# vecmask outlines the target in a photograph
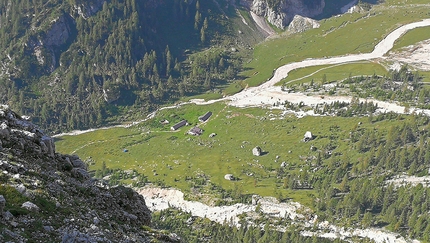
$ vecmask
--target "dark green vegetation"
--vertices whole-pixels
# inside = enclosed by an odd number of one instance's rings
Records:
[[[118,0],[106,1],[99,0],[89,1],[44,1],[16,0],[18,1],[0,1],[0,49],[3,66],[7,74],[0,75],[0,103],[7,103],[22,113],[33,116],[35,122],[52,131],[60,131],[79,128],[95,127],[107,122],[117,122],[132,116],[137,117],[153,109],[159,105],[176,101],[181,97],[205,92],[216,87],[224,87],[234,80],[241,68],[241,57],[248,52],[244,47],[261,40],[261,36],[249,34],[236,38],[238,21],[235,10],[221,12],[213,1],[187,1],[183,0],[153,1]],[[228,15],[232,20],[228,20],[224,14]],[[224,5],[225,1],[218,1]]]
[[[279,232],[267,225],[263,230],[260,228],[255,226],[247,225],[246,222],[242,222],[242,226],[238,229],[234,227],[230,227],[227,222],[223,225],[209,221],[210,220],[194,217],[190,214],[168,209],[160,212],[154,213],[152,218],[154,227],[178,233],[183,240],[183,241],[191,243],[195,242],[224,243],[253,243],[251,242],[266,243],[278,242],[281,243],[291,242],[298,243],[312,243],[316,242],[321,243],[339,243],[344,241],[338,239],[336,240],[332,240],[315,237],[305,237],[300,234],[300,232],[293,227],[285,232]],[[280,226],[288,222],[278,221]]]

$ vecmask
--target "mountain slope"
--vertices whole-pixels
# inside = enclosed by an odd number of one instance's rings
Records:
[[[0,2],[1,27],[0,32],[2,60],[2,71],[0,75],[0,101],[9,104],[20,112],[33,116],[36,122],[49,130],[62,130],[97,126],[114,116],[125,113],[120,107],[134,108],[135,113],[145,112],[164,102],[172,102],[185,95],[203,92],[218,85],[227,83],[235,77],[241,65],[235,56],[239,53],[230,52],[229,46],[234,43],[236,34],[229,17],[237,15],[234,11],[221,12],[211,0],[201,4],[197,1],[172,0],[168,1],[130,1],[53,1],[30,4],[29,0]],[[190,54],[199,52],[210,46],[215,46],[212,50],[190,57]],[[263,39],[256,34],[246,45],[258,42]],[[241,43],[235,43],[236,50],[243,48]]]
[[[120,186],[110,187],[100,181],[92,179],[88,173],[86,164],[77,157],[55,153],[55,147],[52,139],[44,134],[39,128],[10,110],[7,106],[0,105],[0,230],[0,241],[25,242],[25,241],[38,242],[147,242],[154,238],[159,238],[168,241],[176,240],[152,230],[148,227],[151,222],[151,216],[143,198],[132,189]]]

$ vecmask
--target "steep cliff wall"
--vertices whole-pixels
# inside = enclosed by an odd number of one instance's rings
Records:
[[[260,16],[264,16],[269,22],[278,28],[283,29],[292,21],[295,15],[300,15],[306,17],[313,17],[319,14],[321,14],[324,8],[325,4],[324,0],[281,0],[277,1],[263,0],[245,0],[242,4],[250,6],[251,10],[255,13]]]
[[[64,46],[71,42],[74,37],[75,27],[75,23],[71,16],[66,13],[62,13],[60,16],[54,19],[50,22],[50,26],[36,35],[32,35],[29,39],[26,44],[32,54],[36,56],[38,64],[44,68],[48,72],[53,72],[55,68],[59,65],[59,58],[62,49],[65,49]]]

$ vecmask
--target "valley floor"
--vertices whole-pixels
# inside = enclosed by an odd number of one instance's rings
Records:
[[[254,107],[277,108],[276,103],[286,101],[294,103],[304,102],[307,106],[338,101],[350,102],[353,97],[343,96],[309,96],[303,93],[290,93],[283,91],[281,87],[274,85],[288,76],[290,71],[300,68],[321,65],[345,63],[382,58],[393,46],[394,42],[409,30],[416,28],[430,25],[430,18],[422,21],[405,25],[395,30],[379,43],[371,53],[351,55],[321,59],[310,59],[299,62],[288,64],[278,68],[274,73],[273,77],[265,83],[257,87],[248,88],[234,95],[220,99],[207,101],[201,100],[191,100],[191,102],[200,105],[210,104],[221,101],[226,101],[229,105],[239,107]],[[347,239],[353,236],[371,239],[378,243],[387,242],[391,243],[412,242],[396,234],[375,228],[363,229],[347,229],[336,226],[327,222],[318,222],[317,217],[298,203],[294,202],[280,203],[272,198],[260,198],[261,212],[272,217],[287,218],[295,222],[299,222],[306,230],[302,233],[306,235],[316,234],[322,237]],[[139,191],[145,198],[148,207],[152,210],[161,210],[171,206],[191,213],[196,216],[204,217],[222,224],[225,220],[237,226],[239,222],[239,216],[245,214],[250,217],[255,214],[257,205],[236,204],[222,207],[213,207],[197,202],[184,200],[183,193],[174,189],[144,188]],[[407,109],[399,104],[374,100],[368,100],[378,104],[379,112],[412,113],[423,113],[430,116],[430,111],[412,108]],[[389,181],[396,184],[405,182],[422,183],[430,178],[418,179],[410,177],[400,177]],[[76,131],[66,135],[76,135],[84,132]],[[295,115],[316,115],[311,113],[298,113]],[[316,231],[310,230],[316,223]],[[420,56],[427,61],[428,57]],[[176,107],[176,106],[162,108],[165,109]],[[155,112],[147,118],[153,117]]]

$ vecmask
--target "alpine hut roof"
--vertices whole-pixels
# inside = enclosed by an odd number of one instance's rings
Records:
[[[211,117],[212,113],[210,110],[209,112],[208,112],[202,116],[199,117],[199,121],[201,122],[205,122],[206,121]]]
[[[188,124],[187,120],[184,120],[180,121],[180,122],[176,124],[171,127],[171,130],[176,130],[184,126],[188,125]]]

